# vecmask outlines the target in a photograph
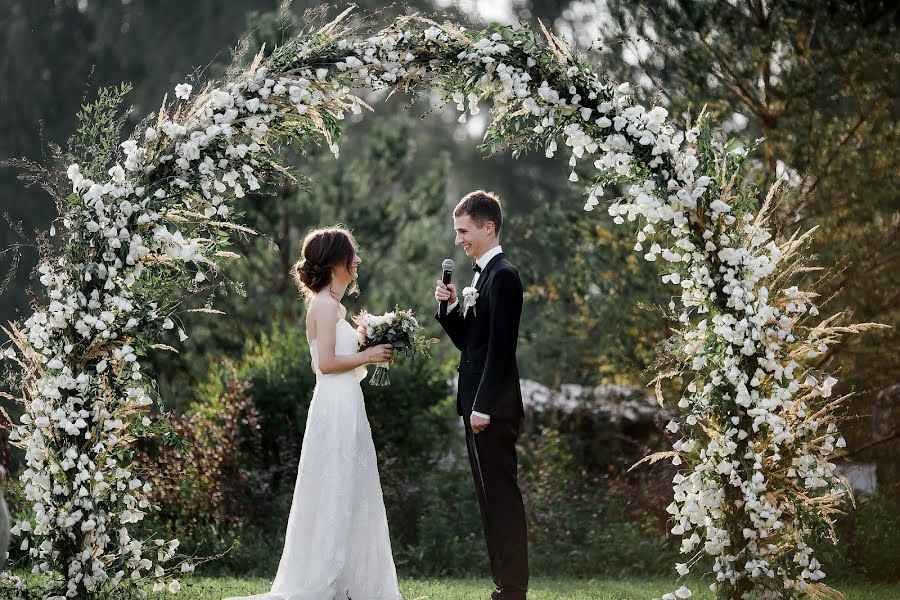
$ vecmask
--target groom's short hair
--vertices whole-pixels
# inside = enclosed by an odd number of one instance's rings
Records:
[[[495,228],[495,233],[498,237],[502,224],[502,216],[501,203],[498,197],[494,193],[481,190],[471,192],[461,199],[455,208],[453,213],[454,217],[459,217],[467,214],[480,228],[484,226],[487,221],[493,221]]]

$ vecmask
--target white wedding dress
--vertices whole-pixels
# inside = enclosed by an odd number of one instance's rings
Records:
[[[317,381],[309,410],[292,504],[287,526],[285,542],[277,573],[269,593],[227,600],[402,600],[398,585],[372,436],[366,413],[360,382],[366,375],[366,368],[362,366],[353,371],[324,375],[319,369],[316,340],[309,344]],[[356,329],[347,321],[341,318],[336,325],[336,354],[347,355],[357,352]]]

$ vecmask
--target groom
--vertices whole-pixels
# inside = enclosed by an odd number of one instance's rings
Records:
[[[528,581],[527,538],[525,510],[517,481],[516,442],[524,412],[515,353],[524,293],[518,272],[506,258],[499,243],[502,216],[499,198],[480,189],[465,196],[454,209],[453,215],[456,243],[464,248],[467,255],[475,259],[473,282],[460,299],[455,285],[436,284],[435,300],[449,302],[446,316],[435,316],[460,352],[457,412],[463,417],[469,458],[481,512],[493,579],[496,585],[491,600],[525,600]]]

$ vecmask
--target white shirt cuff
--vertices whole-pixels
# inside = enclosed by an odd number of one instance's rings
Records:
[[[459,301],[457,300],[452,304],[448,305],[447,311],[449,315],[450,311],[451,312],[459,305]]]
[[[471,414],[475,416],[489,420],[490,420],[491,416],[477,411],[473,410]]]

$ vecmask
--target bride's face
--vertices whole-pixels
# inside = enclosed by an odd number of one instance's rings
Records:
[[[352,281],[356,281],[358,278],[358,267],[362,260],[355,252],[349,269],[348,269],[346,264],[342,263],[335,266],[333,270],[333,278],[334,282],[340,285],[349,285]]]

